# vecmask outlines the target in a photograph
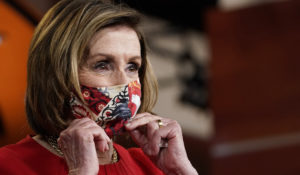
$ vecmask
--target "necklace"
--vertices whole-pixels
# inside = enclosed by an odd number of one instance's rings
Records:
[[[49,136],[48,138],[47,136],[47,141],[50,146],[51,146],[62,158],[64,154],[63,153],[59,147],[57,142],[57,138],[53,136]]]
[[[62,157],[64,156],[63,152],[61,150],[58,145],[57,140],[57,138],[53,136],[49,136],[48,138],[47,136],[47,141],[50,146]],[[111,161],[112,164],[118,162],[118,154],[114,147],[113,148],[112,146],[113,150]]]

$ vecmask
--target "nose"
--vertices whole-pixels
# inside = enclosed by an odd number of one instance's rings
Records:
[[[117,85],[126,84],[130,83],[130,79],[124,70],[117,70],[113,78],[114,80],[114,85]]]

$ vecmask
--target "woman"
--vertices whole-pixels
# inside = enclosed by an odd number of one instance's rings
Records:
[[[182,137],[181,128],[176,121],[151,114],[151,110],[156,102],[157,92],[157,84],[146,56],[146,48],[144,38],[137,27],[139,18],[137,13],[133,10],[120,5],[115,5],[97,0],[62,0],[48,11],[37,27],[33,37],[29,53],[28,68],[28,84],[26,98],[26,110],[29,123],[37,135],[33,137],[29,136],[16,144],[7,146],[0,149],[0,174],[82,174],[86,175],[95,174],[197,174],[187,157]],[[140,148],[132,148],[127,150],[112,141],[112,137],[122,134],[126,131]]]

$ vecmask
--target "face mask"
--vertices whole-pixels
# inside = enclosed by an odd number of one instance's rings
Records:
[[[70,101],[71,109],[72,113],[75,118],[79,118],[88,117],[96,122],[100,126],[103,128],[109,137],[122,134],[125,130],[124,129],[124,125],[127,121],[129,119],[135,116],[140,106],[141,100],[141,86],[139,80],[137,80],[132,82],[127,85],[122,85],[107,87],[94,88],[81,85],[81,91],[85,104],[75,95],[73,94]]]

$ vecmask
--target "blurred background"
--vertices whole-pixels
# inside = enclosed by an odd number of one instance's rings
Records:
[[[300,73],[300,2],[296,0],[193,0],[119,0],[143,13],[142,28],[147,38],[150,50],[149,58],[152,63],[159,82],[160,93],[158,103],[153,111],[163,116],[176,119],[182,125],[185,144],[190,160],[201,175],[300,175]],[[27,124],[24,107],[24,99],[26,84],[26,69],[27,55],[30,41],[35,26],[50,7],[59,0],[0,0],[0,83],[0,146],[16,142],[28,134],[32,133]]]

